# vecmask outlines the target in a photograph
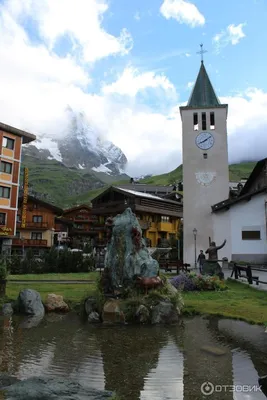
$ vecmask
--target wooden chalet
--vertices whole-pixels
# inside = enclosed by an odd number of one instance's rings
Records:
[[[144,193],[119,187],[112,186],[92,200],[92,210],[93,214],[99,217],[99,221],[102,225],[102,228],[99,233],[99,238],[103,238],[104,226],[105,219],[109,216],[114,216],[123,212],[126,208],[130,207],[139,220],[140,225],[143,231],[143,236],[148,239],[149,242],[152,247],[156,247],[161,239],[166,239],[177,238],[177,236],[183,212],[182,211],[182,204],[177,201],[167,199],[146,193]]]
[[[90,240],[97,241],[99,232],[99,230],[102,230],[102,226],[99,222],[98,216],[94,215],[90,206],[86,205],[79,205],[63,211],[62,217],[66,220],[70,222],[72,225],[69,231],[69,235],[71,239],[72,246],[82,248],[85,242],[89,242]]]
[[[26,219],[25,223],[22,220],[22,213],[23,197],[18,198],[18,210],[16,226],[16,237],[12,241],[12,250],[19,253],[25,248],[31,248],[35,250],[51,248],[54,244],[55,222],[55,217],[61,215],[63,211],[62,209],[32,196],[28,196],[27,200]]]

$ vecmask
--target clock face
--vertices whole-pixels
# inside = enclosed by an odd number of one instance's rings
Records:
[[[214,138],[212,134],[208,132],[201,132],[196,138],[196,144],[199,148],[203,150],[207,150],[211,148],[214,144]]]

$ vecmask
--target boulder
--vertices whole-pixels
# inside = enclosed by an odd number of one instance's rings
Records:
[[[146,306],[142,305],[140,305],[137,310],[136,312],[136,316],[137,320],[141,323],[145,323],[149,322],[150,318],[150,314],[148,308]]]
[[[20,382],[18,381],[20,380],[15,377],[8,375],[5,373],[0,373],[0,390],[6,389],[8,387],[12,385],[17,382]]]
[[[41,298],[40,294],[36,291],[31,289],[25,289],[21,291],[20,292],[17,301],[16,307],[17,307],[18,312],[28,315],[40,316],[44,316],[45,312],[45,311]]]
[[[258,381],[261,388],[261,390],[267,398],[267,375],[264,376],[260,377],[259,377]]]
[[[154,324],[170,324],[177,323],[179,319],[179,315],[175,306],[169,301],[161,301],[155,306],[154,307],[152,311],[151,323]]]
[[[109,299],[104,305],[102,315],[102,319],[103,323],[125,323],[125,317],[120,305],[120,300],[114,299]]]
[[[1,314],[5,316],[9,316],[13,314],[13,308],[11,303],[5,303],[7,304],[3,304],[2,309],[2,310]]]
[[[107,391],[103,391],[89,388],[77,382],[72,381],[68,378],[57,378],[49,377],[45,378],[37,377],[33,377],[16,383],[6,388],[6,392],[8,400],[54,400],[58,399],[63,400],[104,400],[112,398],[112,393]]]
[[[69,306],[64,302],[63,297],[64,296],[53,294],[48,294],[44,305],[47,312],[68,312],[69,310]]]
[[[100,320],[100,316],[96,311],[92,311],[89,315],[88,318],[88,322],[91,323],[97,323],[101,322]]]
[[[97,303],[95,298],[90,297],[86,299],[84,303],[85,313],[88,315],[95,311],[98,311],[97,307]]]

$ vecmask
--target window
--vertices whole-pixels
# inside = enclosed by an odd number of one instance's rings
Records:
[[[21,221],[21,216],[17,214],[16,221],[18,223],[22,222]]]
[[[12,164],[8,162],[2,161],[1,162],[1,166],[0,168],[1,172],[9,174],[13,173],[12,172]]]
[[[14,149],[14,145],[15,141],[12,139],[4,136],[3,139],[3,147],[5,147],[5,148],[13,150]]]
[[[16,233],[16,238],[20,239],[20,232],[18,230]]]
[[[215,116],[214,112],[210,112],[210,129],[213,130],[215,129]]]
[[[8,187],[0,186],[0,196],[1,198],[5,198],[9,199],[10,197],[10,188]]]
[[[43,221],[43,217],[41,216],[35,216],[37,215],[33,216],[33,222],[36,223],[42,223]]]
[[[205,159],[209,158],[208,157],[207,153],[203,153],[203,158]]]
[[[259,230],[255,231],[242,231],[242,240],[261,240],[261,231]]]
[[[32,232],[31,235],[31,239],[34,240],[42,240],[42,233],[40,232]]]
[[[6,213],[0,213],[0,225],[6,225]]]
[[[197,129],[198,131],[198,115],[199,114],[195,113],[193,115],[193,122],[195,132]]]
[[[167,216],[161,216],[161,222],[169,222],[169,217]]]
[[[204,111],[202,114],[202,130],[206,130],[207,128],[206,118],[206,114]]]

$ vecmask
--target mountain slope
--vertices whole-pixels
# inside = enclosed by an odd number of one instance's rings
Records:
[[[154,185],[170,185],[174,183],[182,180],[182,165],[181,165],[169,173],[164,174],[150,177],[139,181],[143,183]],[[243,178],[247,178],[250,174],[255,166],[256,162],[244,162],[246,163],[235,164],[229,165],[230,180],[234,182],[238,181]],[[87,203],[89,204],[92,199],[103,192],[109,185],[102,186],[103,187],[85,192],[77,196],[73,196],[68,200],[74,204],[80,204]],[[113,182],[114,185],[119,185],[119,182]],[[122,183],[129,183],[129,179],[128,181],[122,181]]]
[[[175,182],[182,181],[182,176],[183,172],[182,165],[181,165],[174,170],[168,173],[154,176],[141,180],[140,183],[144,183],[158,185],[163,185],[174,184]],[[247,178],[250,174],[257,162],[245,162],[243,163],[229,165],[229,171],[230,181],[238,181],[243,178]]]
[[[27,156],[23,156],[22,160],[21,181],[22,183],[23,175],[23,167],[29,167],[29,193],[43,200],[54,204],[60,207],[68,207],[75,203],[70,199],[90,190],[100,188],[104,186],[104,184],[92,174],[73,168],[67,168],[64,164],[54,160],[41,160],[34,157]]]

